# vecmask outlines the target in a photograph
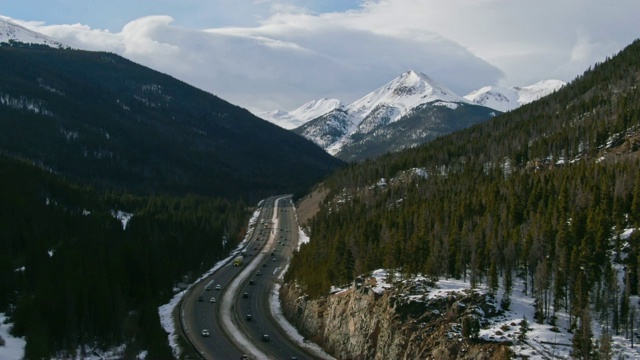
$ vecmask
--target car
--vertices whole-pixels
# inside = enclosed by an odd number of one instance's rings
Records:
[[[267,264],[265,263],[264,262],[263,267],[267,267]]]
[[[258,270],[256,274],[256,275],[260,276],[262,274],[261,271]]]
[[[249,359],[248,355],[244,354],[242,354],[240,359],[242,360],[247,359]]]
[[[249,285],[254,285],[255,283],[255,282],[252,278],[249,282]]]
[[[248,321],[252,321],[252,316],[251,314],[247,314],[245,318],[247,322]]]
[[[211,297],[210,299],[210,303],[215,303],[216,301],[215,297]]]
[[[203,300],[203,296],[199,296],[197,300],[200,302],[204,301]]]
[[[207,329],[203,329],[201,333],[202,336],[205,337],[209,337],[210,335],[209,331]]]
[[[273,259],[272,257],[272,261],[276,261],[278,260],[274,257]]]
[[[207,285],[205,289],[206,291],[210,291],[211,290],[211,286],[209,285]]]
[[[216,285],[215,289],[217,290],[221,290],[221,285],[217,284],[219,285]]]
[[[269,342],[270,341],[269,336],[270,335],[265,334],[263,335],[262,336],[261,340],[265,342]]]
[[[248,298],[249,296],[250,295],[246,292],[244,293],[243,294],[243,298]]]

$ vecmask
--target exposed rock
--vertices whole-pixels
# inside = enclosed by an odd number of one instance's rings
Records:
[[[416,285],[403,286],[377,294],[367,283],[349,290],[317,299],[309,300],[296,285],[286,284],[281,288],[281,303],[286,317],[306,337],[323,347],[327,352],[340,359],[459,359],[470,360],[509,359],[510,351],[506,344],[488,342],[463,336],[462,319],[471,316],[477,318],[481,326],[490,317],[499,314],[498,307],[490,297],[476,292],[453,293],[448,296],[429,299],[425,297],[416,299]]]

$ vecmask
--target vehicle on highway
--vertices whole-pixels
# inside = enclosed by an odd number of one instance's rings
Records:
[[[248,298],[249,296],[247,292],[243,293],[243,298]]]
[[[247,322],[248,321],[252,321],[252,316],[251,314],[247,314],[245,318]]]
[[[209,285],[207,285],[205,289],[206,291],[210,291],[211,290],[211,286]]]
[[[200,302],[204,301],[203,300],[203,296],[199,296],[197,300]]]
[[[240,257],[235,258],[233,264],[235,266],[241,266],[243,261],[243,257],[242,256],[238,256]]]
[[[217,290],[221,290],[221,285],[217,284],[219,285],[216,285],[215,289]]]
[[[210,335],[209,331],[207,329],[203,329],[201,333],[203,337],[209,337]]]
[[[252,278],[249,282],[249,285],[254,285],[255,283],[255,282]]]
[[[215,297],[211,297],[210,299],[210,303],[215,303],[216,301]]]
[[[260,270],[258,270],[256,274],[256,275],[260,276],[262,274]]]
[[[270,341],[269,336],[270,335],[265,334],[263,335],[262,336],[261,340],[265,342],[269,342]]]

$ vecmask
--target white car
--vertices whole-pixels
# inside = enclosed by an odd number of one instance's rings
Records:
[[[217,290],[221,290],[221,285],[217,284],[219,285],[216,285],[215,289]]]
[[[211,297],[210,299],[210,303],[215,303],[216,301],[215,297]]]
[[[203,337],[209,337],[210,335],[208,330],[207,329],[203,329],[201,334],[202,334]]]

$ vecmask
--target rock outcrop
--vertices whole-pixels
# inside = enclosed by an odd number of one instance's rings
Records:
[[[296,285],[286,284],[281,288],[281,302],[284,314],[304,336],[323,347],[326,351],[339,359],[493,359],[507,359],[511,356],[508,347],[504,344],[489,342],[476,338],[473,329],[469,330],[469,324],[477,324],[476,330],[489,317],[499,312],[498,308],[488,296],[477,292],[453,293],[445,297],[429,298],[424,290],[426,284],[404,283],[399,287],[381,292],[374,291],[373,284],[363,283],[348,290],[316,299],[309,300]]]

